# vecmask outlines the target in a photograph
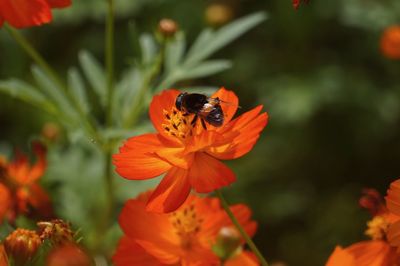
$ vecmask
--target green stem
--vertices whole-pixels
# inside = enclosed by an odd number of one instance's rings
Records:
[[[56,73],[43,58],[30,44],[24,36],[19,33],[20,32],[11,27],[7,24],[3,25],[8,32],[31,58],[40,66],[53,81],[54,82],[62,88],[66,88],[65,87],[63,83],[57,75]]]
[[[78,113],[82,118],[82,120],[87,131],[94,139],[95,141],[100,142],[100,139],[95,128],[95,124],[92,117],[86,115],[78,104],[73,99],[65,85],[54,70],[29,42],[25,37],[16,30],[5,23],[4,27],[7,31],[20,46],[32,59],[36,64],[40,66],[47,75],[51,78],[53,82],[63,90],[63,92],[70,102],[74,104]],[[88,120],[84,119],[87,116]]]
[[[223,193],[219,190],[215,190],[216,194],[220,200],[221,203],[224,209],[230,218],[232,222],[239,231],[249,247],[258,258],[262,266],[268,266],[267,262],[255,244],[250,237],[246,232],[232,212],[227,202],[222,194]]]
[[[114,14],[115,14],[114,0],[108,0],[108,13],[106,25],[105,51],[105,57],[107,73],[107,84],[108,98],[107,96],[108,101],[107,105],[106,116],[107,125],[110,126],[112,123],[112,114],[113,94],[114,90],[113,86],[114,72],[114,28],[115,18]]]

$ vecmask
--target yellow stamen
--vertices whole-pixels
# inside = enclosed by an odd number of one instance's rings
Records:
[[[203,220],[197,216],[194,205],[192,203],[191,205],[175,212],[170,215],[170,220],[172,224],[175,229],[176,234],[180,236],[182,246],[186,248],[190,248],[193,238],[200,230]]]
[[[182,112],[178,111],[176,108],[172,108],[172,109],[169,113],[167,110],[163,110],[164,119],[164,123],[162,125],[165,131],[168,135],[176,137],[182,141],[186,140],[188,137],[192,135],[192,127],[191,127],[189,118],[193,116],[184,116]]]
[[[374,240],[381,240],[386,238],[386,234],[389,224],[383,216],[375,216],[374,218],[367,223],[368,228],[365,232],[366,235],[370,237]]]

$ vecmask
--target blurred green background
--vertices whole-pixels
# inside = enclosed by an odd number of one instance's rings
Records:
[[[203,86],[225,86],[239,95],[242,112],[262,103],[270,116],[269,123],[253,151],[245,157],[228,163],[238,175],[238,181],[225,192],[231,203],[244,202],[251,206],[259,226],[255,241],[269,261],[308,266],[323,264],[336,244],[346,245],[362,239],[368,214],[357,205],[363,187],[374,187],[384,193],[390,182],[400,176],[400,62],[387,59],[379,51],[380,34],[386,27],[400,22],[400,2],[396,0],[344,0],[336,1],[314,0],[295,11],[290,0],[257,1],[253,0],[201,1],[165,0],[116,0],[117,8],[116,64],[118,77],[136,55],[128,24],[134,23],[139,32],[154,32],[160,19],[166,17],[176,20],[191,42],[200,30],[209,24],[205,16],[208,5],[220,3],[236,18],[258,11],[266,11],[270,18],[212,57],[232,59],[233,68],[212,77],[194,81],[188,84]],[[55,24],[26,30],[27,37],[60,73],[66,73],[67,67],[78,64],[77,53],[83,49],[91,51],[99,60],[103,59],[105,1],[91,0],[75,1],[74,7],[56,12]],[[40,133],[45,122],[58,120],[26,104],[1,93],[0,98],[0,149],[7,153],[14,145],[27,149],[29,141]],[[50,152],[50,164],[48,174],[53,194],[68,192],[58,190],[56,181],[64,178],[70,180],[84,180],[82,175],[92,177],[95,183],[96,172],[94,158],[83,152],[70,151],[65,140],[60,140]],[[0,30],[0,79],[15,77],[32,80],[29,69],[31,62],[6,33]],[[55,202],[67,212],[77,200],[78,194],[64,196],[69,202]],[[140,182],[132,182],[136,188],[132,191],[125,191],[125,195],[134,196],[141,188]],[[84,223],[86,213],[74,214],[76,219]],[[86,169],[71,174],[71,169]],[[97,197],[95,186],[92,197]]]

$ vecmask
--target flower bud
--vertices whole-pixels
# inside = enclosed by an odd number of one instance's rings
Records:
[[[175,35],[179,28],[178,24],[173,20],[171,19],[165,18],[159,21],[158,30],[160,32],[163,37],[171,37]]]
[[[218,257],[224,260],[226,260],[236,253],[235,252],[241,247],[241,237],[239,233],[235,228],[231,227],[222,227],[219,232],[217,238],[216,244],[213,248],[214,252],[216,253]]]
[[[223,4],[212,4],[207,7],[207,8],[205,12],[205,18],[208,24],[209,24],[213,26],[220,26],[225,24],[232,20],[234,13],[231,7],[227,5]]]
[[[7,237],[4,242],[4,247],[8,258],[13,260],[16,265],[24,265],[32,259],[36,253],[42,242],[38,234],[34,231],[23,229],[17,229]]]
[[[60,128],[56,123],[50,122],[46,122],[48,123],[45,123],[42,129],[41,135],[47,140],[53,142],[51,141],[55,141],[59,138],[60,134]]]
[[[54,219],[54,220],[42,222],[38,222],[37,224],[39,228],[39,234],[41,239],[43,240],[47,239],[51,241],[52,243],[57,245],[74,241],[73,237],[73,233],[71,229],[70,228],[69,224],[60,219]]]
[[[46,261],[46,266],[69,266],[73,265],[80,266],[89,266],[94,265],[92,260],[78,245],[71,243],[63,245],[54,248],[48,255]]]

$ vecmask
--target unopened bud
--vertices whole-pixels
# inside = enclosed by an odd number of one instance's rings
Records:
[[[225,24],[231,20],[233,19],[234,13],[231,7],[227,5],[223,4],[212,4],[207,7],[207,8],[205,12],[205,18],[208,24],[212,25],[213,26],[220,26]]]
[[[15,265],[24,265],[32,259],[36,253],[42,242],[38,234],[34,231],[23,229],[17,229],[7,237],[4,242],[4,246],[7,256],[14,261]]]
[[[213,248],[214,252],[222,259],[225,260],[231,257],[240,248],[241,244],[241,237],[239,233],[235,228],[231,227],[225,227],[221,228],[218,234],[216,243],[214,247]]]
[[[165,18],[159,21],[158,30],[160,32],[163,37],[171,37],[175,35],[179,28],[178,24],[173,20],[171,19]]]
[[[60,245],[58,244],[73,242],[74,240],[73,236],[73,232],[70,227],[69,224],[60,219],[54,219],[54,220],[42,222],[38,222],[37,224],[39,228],[39,234],[41,239],[43,240],[47,239],[50,240],[53,244]]]
[[[45,123],[42,129],[42,131],[41,133],[44,138],[50,141],[54,141],[57,140],[60,135],[60,128],[56,123],[48,122],[46,123]]]
[[[62,245],[55,248],[51,251],[47,257],[46,262],[46,266],[69,266],[73,265],[78,266],[90,266],[94,265],[92,260],[78,245],[71,243]]]

